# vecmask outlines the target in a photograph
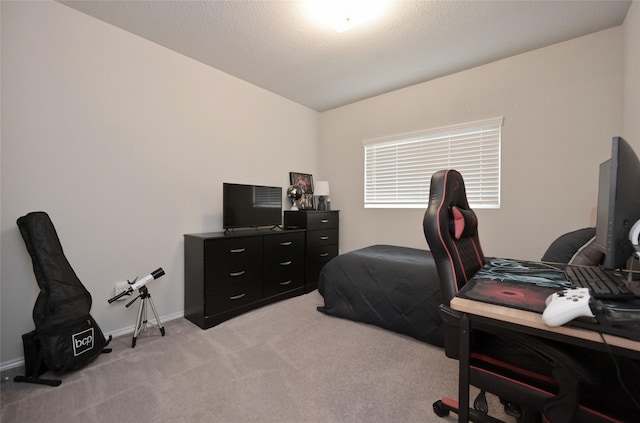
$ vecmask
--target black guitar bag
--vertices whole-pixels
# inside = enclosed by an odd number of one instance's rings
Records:
[[[13,380],[58,386],[61,382],[59,380],[39,379],[40,375],[48,370],[58,373],[79,369],[96,358],[100,353],[111,351],[105,348],[112,338],[107,340],[90,313],[92,302],[91,295],[78,278],[65,256],[56,231],[48,215],[44,212],[32,212],[18,219],[17,224],[32,261],[35,277],[40,290],[33,309],[33,318],[35,325],[35,330],[22,336],[25,355],[25,376],[18,376]]]

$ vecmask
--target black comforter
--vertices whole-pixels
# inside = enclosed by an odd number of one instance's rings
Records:
[[[441,300],[438,273],[430,251],[403,247],[384,245],[375,245],[338,256],[325,265],[319,276],[319,292],[324,298],[325,305],[317,308],[321,312],[331,315],[374,325],[406,335],[437,346],[442,346],[444,342],[441,319],[438,310]]]

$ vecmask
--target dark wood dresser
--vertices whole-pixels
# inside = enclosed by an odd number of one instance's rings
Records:
[[[203,329],[209,328],[233,317],[248,311],[273,302],[305,293],[305,230],[299,230],[242,230],[227,232],[216,232],[184,235],[185,277],[185,295],[184,299],[185,317]]]

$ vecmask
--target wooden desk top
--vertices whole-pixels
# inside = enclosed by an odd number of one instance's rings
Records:
[[[458,297],[454,297],[450,303],[450,307],[455,310],[462,312],[529,327],[596,342],[602,343],[602,339],[599,333],[594,331],[567,326],[550,327],[545,324],[542,319],[542,315],[538,313],[471,300]],[[606,342],[610,345],[631,350],[640,351],[640,342],[625,338],[612,335],[604,334]]]

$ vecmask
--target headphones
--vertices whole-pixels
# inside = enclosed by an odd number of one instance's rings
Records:
[[[638,220],[633,226],[629,232],[629,239],[636,253],[640,259],[640,247],[639,243],[640,231],[640,220]]]

